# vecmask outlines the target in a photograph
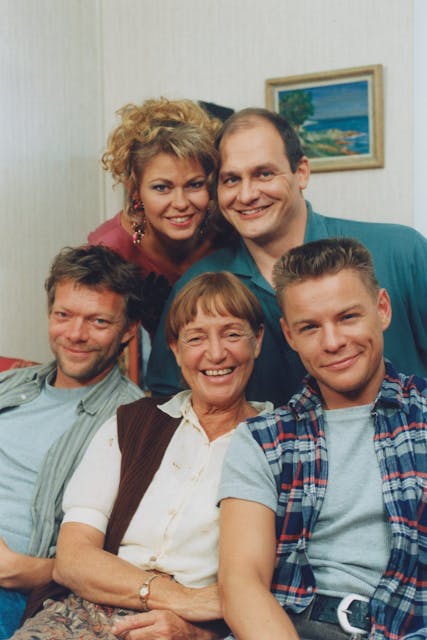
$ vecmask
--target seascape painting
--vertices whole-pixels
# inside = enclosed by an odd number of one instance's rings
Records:
[[[382,145],[382,105],[381,84],[373,72],[358,68],[308,76],[304,76],[267,80],[267,106],[285,117],[297,131],[305,153],[311,162],[312,169],[320,171],[383,166]],[[378,72],[378,65],[369,69]]]

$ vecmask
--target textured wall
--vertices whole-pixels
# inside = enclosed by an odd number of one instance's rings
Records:
[[[200,98],[238,109],[247,106],[264,106],[264,83],[267,78],[380,63],[384,65],[385,103],[385,141],[386,165],[384,169],[337,172],[313,175],[307,195],[319,210],[334,215],[364,219],[412,223],[412,123],[413,113],[412,90],[412,0],[262,0],[157,0],[103,0],[105,114],[107,127],[112,127],[114,111],[124,103],[162,94],[172,97]],[[118,195],[114,202],[108,181],[106,187],[107,209],[109,216],[117,209]]]
[[[97,159],[102,133],[102,115],[98,3],[91,1],[77,0],[0,0],[0,7],[0,128],[0,231],[1,235],[0,290],[2,305],[0,329],[0,354],[44,361],[49,355],[46,336],[46,317],[43,284],[51,259],[62,246],[83,243],[89,229],[97,224],[100,215],[102,191]]]
[[[427,57],[427,40],[426,36],[427,18],[427,2],[423,0],[415,0],[414,5],[414,63],[413,67],[414,81],[414,120],[413,124],[414,136],[414,215],[414,226],[427,237],[427,213],[426,209],[427,195],[426,164],[425,155],[427,144],[427,90],[425,64]]]

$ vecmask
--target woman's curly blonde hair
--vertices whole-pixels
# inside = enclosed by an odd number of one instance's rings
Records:
[[[198,161],[204,169],[207,177],[211,178],[217,164],[217,153],[213,145],[214,137],[221,124],[218,120],[210,117],[205,110],[190,100],[170,100],[163,97],[144,101],[142,105],[128,104],[116,112],[121,118],[121,123],[113,130],[108,139],[107,148],[102,157],[101,162],[103,168],[111,172],[116,184],[121,182],[126,186],[129,196],[139,189],[145,164],[159,153],[168,153],[181,159]]]

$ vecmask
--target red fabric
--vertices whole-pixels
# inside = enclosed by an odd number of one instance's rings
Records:
[[[126,230],[122,226],[120,220],[122,212],[120,212],[112,218],[106,221],[88,235],[88,241],[92,244],[101,244],[114,250],[126,260],[138,266],[142,269],[144,278],[152,272],[165,277],[172,286],[181,275],[175,270],[173,271],[159,260],[156,262],[148,257],[141,248],[133,244],[132,238]]]
[[[19,358],[13,358],[0,356],[0,371],[4,371],[9,369],[20,368],[30,366],[37,364],[37,363]]]

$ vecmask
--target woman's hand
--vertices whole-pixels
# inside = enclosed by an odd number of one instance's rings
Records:
[[[165,610],[154,610],[147,613],[117,617],[114,625],[112,628],[112,632],[124,640],[195,640],[213,640],[218,637],[216,634],[197,627],[181,618],[176,614],[171,611]]]
[[[147,599],[147,603],[150,609],[170,609],[186,620],[193,621],[208,621],[222,618],[218,588],[217,584],[201,588],[192,588],[186,587],[172,580],[159,579],[152,582],[150,586],[150,593]]]

